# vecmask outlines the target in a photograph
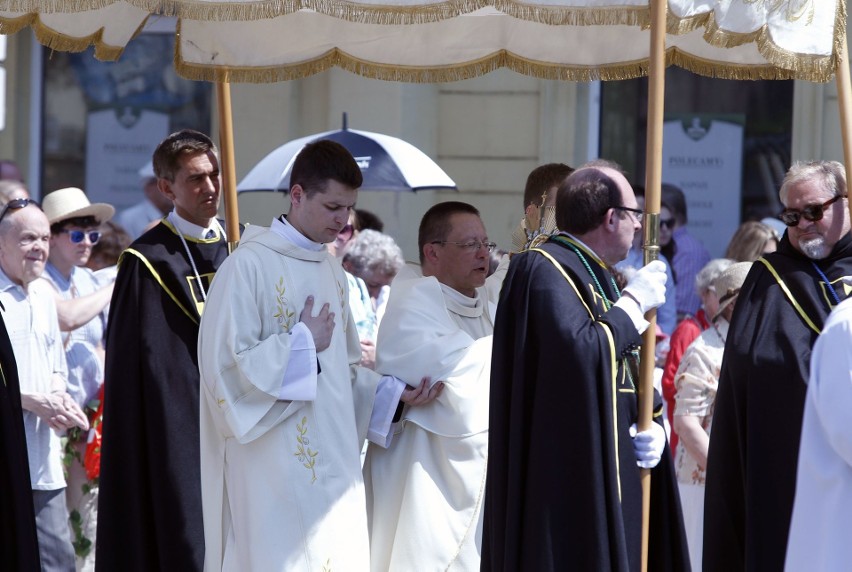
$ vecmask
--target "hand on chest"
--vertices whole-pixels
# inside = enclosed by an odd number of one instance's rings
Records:
[[[289,331],[301,318],[304,313],[316,316],[324,312],[333,313],[335,324],[345,325],[348,317],[347,288],[342,276],[337,276],[326,264],[290,265],[267,274],[265,299],[268,306],[268,311],[280,328]],[[312,296],[312,303],[307,302]]]

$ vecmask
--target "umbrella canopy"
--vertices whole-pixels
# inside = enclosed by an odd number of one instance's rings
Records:
[[[316,134],[291,141],[275,149],[254,166],[237,187],[238,192],[265,190],[288,192],[290,188],[290,173],[295,158],[306,144],[323,139],[331,140],[341,144],[352,154],[361,169],[364,180],[361,190],[384,191],[408,191],[444,189],[456,190],[456,184],[435,162],[419,149],[404,140],[386,135],[366,131],[350,130],[344,129]]]
[[[472,0],[386,0],[379,3],[368,0],[223,0],[208,3],[195,0],[57,2],[53,0],[10,0],[0,11],[0,33],[10,34],[30,25],[41,42],[57,50],[81,50],[94,44],[98,58],[116,59],[154,11],[177,16],[180,34],[175,56],[177,72],[192,79],[240,82],[271,82],[305,77],[337,66],[368,77],[413,82],[440,82],[470,78],[504,67],[535,77],[572,80],[623,79],[648,73],[650,8],[648,0]],[[689,0],[667,0],[666,64],[675,64],[704,75],[742,79],[800,79],[826,82],[834,74],[839,44],[845,40],[845,0],[782,2],[713,2]],[[300,38],[284,43],[280,38]]]

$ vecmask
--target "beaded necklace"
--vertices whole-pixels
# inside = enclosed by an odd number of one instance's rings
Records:
[[[570,239],[562,236],[553,236],[552,239],[568,247],[577,254],[579,259],[593,280],[595,286],[603,301],[604,306],[607,311],[612,307],[613,303],[609,300],[596,275],[592,270],[591,266],[579,247],[573,243]],[[626,375],[632,389],[636,388],[633,378],[630,367],[625,356],[623,359]],[[609,277],[616,299],[620,298],[621,293],[611,273]],[[633,350],[631,354],[638,364],[639,358],[638,351]]]
[[[605,308],[608,311],[612,306],[612,302],[607,298],[606,294],[591,267],[588,261],[580,249],[570,240],[562,236],[554,236],[553,239],[569,247],[572,251],[576,253],[579,259],[592,278],[596,288],[603,300]],[[620,298],[621,294],[619,289],[612,275],[609,275],[610,282],[616,295],[616,299]]]

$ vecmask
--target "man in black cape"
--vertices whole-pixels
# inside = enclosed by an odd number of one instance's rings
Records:
[[[220,195],[219,166],[214,143],[205,135],[188,129],[168,136],[158,147],[152,158],[160,190],[176,207],[159,224],[136,240],[122,255],[110,309],[104,395],[104,414],[96,561],[97,570],[202,570],[204,558],[200,471],[199,398],[200,379],[197,364],[197,342],[200,317],[213,274],[228,254],[223,228],[216,219]]]
[[[486,486],[482,570],[635,570],[641,570],[641,492],[639,463],[652,470],[650,570],[689,570],[689,563],[673,469],[657,407],[651,429],[631,438],[638,413],[636,389],[635,351],[647,326],[643,313],[664,301],[666,276],[663,263],[656,261],[642,268],[628,282],[621,297],[609,268],[626,256],[641,220],[634,193],[615,164],[595,162],[571,174],[559,188],[556,203],[556,223],[561,232],[541,246],[514,256],[500,294],[494,335],[490,408],[489,465]]]
[[[27,571],[40,569],[40,563],[26,441],[22,413],[20,389],[17,368],[12,347],[4,322],[0,319],[0,384],[0,455],[3,461],[0,465],[0,551],[3,568],[8,570]]]
[[[782,570],[794,497],[800,436],[811,350],[830,310],[848,295],[841,278],[852,275],[852,246],[844,167],[836,162],[796,163],[787,173],[779,194],[785,209],[782,218],[789,226],[776,251],[757,261],[743,284],[729,329],[719,383],[709,447],[706,485],[703,570],[707,571]]]

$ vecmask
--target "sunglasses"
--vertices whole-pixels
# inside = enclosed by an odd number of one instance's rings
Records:
[[[18,199],[14,199],[6,203],[1,212],[0,213],[0,222],[10,210],[19,210],[26,207],[30,204],[36,205],[38,208],[39,204],[36,201],[28,198],[20,198]]]
[[[86,232],[79,230],[72,230],[64,229],[59,232],[68,234],[72,243],[77,244],[82,243],[87,236],[92,245],[97,244],[101,236],[100,231],[90,231]]]
[[[832,204],[841,199],[846,198],[847,195],[838,195],[827,201],[821,204],[814,204],[805,206],[802,210],[792,209],[785,209],[779,216],[780,220],[788,226],[792,227],[797,225],[802,217],[809,221],[814,222],[821,220],[823,217],[825,209]]]

